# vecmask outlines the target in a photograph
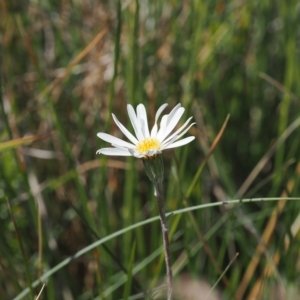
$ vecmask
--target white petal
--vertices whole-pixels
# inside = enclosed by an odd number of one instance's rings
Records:
[[[144,137],[141,130],[141,126],[138,120],[134,110],[132,106],[129,103],[127,106],[128,114],[130,119],[135,132],[137,137],[139,141],[144,139]]]
[[[173,136],[173,138],[167,142],[164,142],[161,146],[161,150],[167,149],[169,145],[170,145],[175,142],[178,138],[178,136]]]
[[[157,121],[159,117],[163,111],[168,105],[169,104],[163,104],[158,110],[155,117],[155,122],[153,127],[151,131],[151,136],[152,138],[156,136],[158,130]]]
[[[101,148],[103,149],[99,149],[96,153],[97,154],[102,154],[110,156],[131,156],[130,152],[128,151],[121,150],[116,148]]]
[[[183,126],[182,126],[174,133],[165,140],[164,140],[163,144],[165,144],[169,141],[176,135],[177,135],[177,139],[178,139],[184,134],[179,135],[179,134],[188,124],[193,117],[190,117],[184,124]],[[191,126],[190,124],[189,129]],[[195,124],[194,122],[193,124]]]
[[[182,137],[192,126],[196,124],[197,123],[193,123],[189,125],[189,127],[184,130],[177,138],[178,139]]]
[[[174,113],[176,114],[173,114],[172,118],[168,117],[168,120],[166,128],[164,132],[159,138],[162,141],[168,136],[175,127],[177,124],[179,120],[184,112],[185,109],[182,107],[181,107]]]
[[[126,152],[130,151],[128,149],[130,148],[123,147],[119,145],[113,144],[112,145],[112,146]]]
[[[189,143],[190,142],[196,138],[194,136],[190,136],[190,137],[185,138],[170,145],[163,149],[167,149],[179,147]]]
[[[118,144],[116,145],[122,146],[128,148],[135,148],[135,145],[129,143],[111,135],[104,133],[98,133],[97,136],[103,140],[112,144]]]
[[[163,151],[155,149],[154,150],[150,150],[145,153],[144,155],[150,157],[154,155],[159,154]]]
[[[168,119],[167,124],[169,124],[171,119],[172,119],[175,114],[181,106],[181,104],[180,103],[176,105],[170,113]]]
[[[142,131],[145,137],[146,138],[150,137],[149,129],[148,124],[146,110],[143,104],[139,104],[137,107],[137,117],[140,122],[140,123],[142,126]]]
[[[128,150],[132,156],[139,158],[143,157],[145,155],[140,154],[139,152],[134,149],[128,149]]]
[[[160,128],[156,136],[156,137],[162,141],[163,140],[162,136],[163,136],[170,121],[174,115],[178,110],[181,106],[180,102],[179,104],[177,104],[169,114],[163,116],[161,121]],[[167,120],[164,120],[165,119]]]
[[[137,144],[138,142],[138,141],[125,127],[117,118],[113,113],[112,115],[114,120],[117,125],[124,134],[132,143]]]
[[[145,155],[150,157],[154,155],[156,152],[156,150],[150,150],[146,152]]]
[[[161,137],[164,133],[166,129],[167,123],[168,115],[164,115],[161,120],[160,127],[160,128],[157,134],[156,133],[156,138],[160,140],[161,141],[163,140],[161,139],[160,139],[160,135]]]

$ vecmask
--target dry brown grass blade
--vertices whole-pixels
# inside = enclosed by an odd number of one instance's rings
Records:
[[[207,150],[207,153],[198,170],[202,170],[205,164],[213,152],[220,140],[224,132],[230,117],[228,114],[221,128],[212,144],[209,149],[208,142],[205,141],[203,147],[204,145],[204,151]],[[194,217],[192,213],[189,213],[192,223],[196,231],[197,235],[199,239],[203,244],[205,250],[215,266],[221,275],[222,271],[220,267],[219,267],[215,258],[210,248],[207,244],[203,235],[198,226]],[[178,265],[187,258],[187,255],[184,251],[182,254],[173,265]],[[198,109],[198,117],[196,116],[197,125],[201,127],[202,121],[202,117],[200,121],[200,115],[199,117],[200,112],[196,105],[196,109]],[[183,200],[184,204],[187,208],[188,202],[187,197],[188,199],[190,192],[189,194],[189,190],[184,197],[183,195]],[[226,286],[230,285],[226,277],[224,275],[223,280]],[[192,190],[193,183],[192,183],[189,189],[190,190]],[[178,183],[180,186],[180,182],[178,179]],[[194,177],[197,178],[197,176]]]
[[[101,41],[107,31],[107,28],[105,28],[100,31],[86,47],[73,59],[59,76],[58,76],[47,86],[44,89],[35,99],[38,103],[39,102],[49,93],[63,81],[71,72],[74,67],[97,45],[97,43]],[[29,105],[27,109],[18,117],[18,120],[22,119],[33,107],[33,105]]]
[[[220,275],[223,274],[223,271],[219,265],[211,249],[207,243],[204,236],[198,225],[193,213],[192,212],[188,212],[188,214],[190,218],[197,235],[198,238],[201,242],[203,246],[204,250],[212,262],[217,271]],[[224,274],[221,279],[225,285],[228,289],[231,289],[231,287],[230,283],[225,274]],[[185,207],[188,207],[188,203],[187,200],[184,199],[184,203]]]
[[[25,46],[31,59],[37,70],[39,70],[39,62],[37,57],[32,46],[31,40],[24,29],[24,28],[21,17],[20,15],[16,15],[16,20],[17,26],[24,41]]]
[[[259,76],[260,77],[265,80],[276,88],[283,93],[285,93],[289,95],[292,99],[298,103],[299,103],[300,99],[295,95],[287,89],[279,82],[270,76],[260,71]]]
[[[41,289],[36,299],[37,300],[39,300],[42,294],[43,290],[45,286],[45,284],[43,284]]]
[[[97,159],[97,160],[88,161],[82,164],[77,166],[77,172],[81,175],[82,175],[90,170],[98,168],[102,166],[103,166],[103,162]],[[128,164],[124,162],[116,160],[110,159],[106,161],[106,167],[109,168],[126,169],[128,168]],[[42,192],[46,189],[52,184],[53,184],[53,180],[46,180],[46,181],[40,184],[34,189],[31,192],[34,197],[38,194]],[[15,205],[20,201],[26,201],[28,198],[28,193],[22,193],[17,197],[12,200],[13,205]],[[67,173],[63,173],[62,177],[66,175],[67,175]]]
[[[205,164],[207,160],[208,160],[218,144],[224,132],[229,120],[230,116],[229,114],[228,114],[221,128],[213,142],[208,151],[202,163],[203,164]],[[205,146],[208,147],[208,145]]]
[[[11,207],[10,202],[7,198],[6,200],[8,209],[13,225],[15,232],[16,238],[21,252],[25,267],[27,280],[27,283],[30,289],[31,295],[33,299],[34,293],[32,286],[32,281],[28,266],[28,260],[23,243],[22,236],[20,233],[19,229],[12,210]]]
[[[242,300],[246,290],[254,274],[264,250],[264,245],[268,245],[270,242],[279,216],[283,210],[285,206],[287,200],[280,200],[277,204],[271,215],[263,233],[261,237],[261,242],[264,244],[259,244],[256,249],[256,251],[249,264],[245,272],[242,280],[238,289],[237,290],[236,295],[237,299]],[[287,185],[287,189],[290,193],[293,189],[294,185],[294,180],[290,180]],[[300,163],[297,167],[297,171],[298,177],[300,172]],[[285,191],[281,195],[283,198],[288,196]]]
[[[263,290],[263,286],[266,279],[268,277],[273,273],[272,270],[272,266],[268,264],[264,269],[263,271],[263,275],[256,281],[247,298],[247,300],[259,299],[263,295],[261,295]],[[277,265],[279,263],[280,257],[279,253],[280,252],[276,251],[273,257],[273,264]]]
[[[236,297],[237,299],[242,300],[246,290],[251,280],[260,260],[261,256],[264,252],[264,248],[262,244],[261,243],[257,246],[256,251],[249,264],[248,265],[238,289],[237,288]],[[265,245],[267,245],[270,243],[271,237],[274,231],[278,218],[282,211],[286,203],[286,200],[281,200],[283,201],[279,201],[276,207],[273,211],[261,238],[261,242]]]
[[[73,59],[65,69],[62,74],[53,80],[37,97],[37,100],[40,101],[44,96],[50,92],[61,82],[65,79],[76,65],[91,51],[104,36],[107,31],[107,28],[104,28],[104,29],[100,31],[86,47]]]
[[[205,251],[210,258],[213,264],[219,273],[220,274],[224,273],[223,272],[218,263],[213,253],[207,243],[196,221],[193,213],[189,211],[189,217],[191,221],[196,232],[198,238],[201,242],[203,245]],[[200,170],[201,171],[211,155],[221,139],[222,136],[228,123],[230,117],[228,114],[222,126],[212,144],[209,148],[207,143],[205,141],[204,149],[209,149],[206,154],[206,155],[200,166],[198,170]],[[227,287],[230,288],[230,284],[225,274],[222,278],[222,280]],[[187,198],[183,196],[183,202],[186,208],[189,206]],[[198,171],[195,177],[196,179],[198,176]],[[203,123],[201,121],[198,125],[199,125]],[[189,191],[188,190],[187,195],[189,195]],[[189,190],[191,190],[190,187]]]
[[[260,243],[257,247],[256,253],[250,262],[238,289],[236,295],[238,299],[243,299],[244,294],[252,277],[257,266],[260,260],[261,255],[265,250],[264,245],[268,245],[269,242],[277,221],[278,216],[281,212],[285,205],[285,200],[281,200],[283,201],[278,202],[277,206],[274,210],[270,218],[266,228],[260,240]],[[247,178],[237,193],[235,197],[239,198],[243,196],[246,192],[254,180],[271,157],[275,152],[279,145],[281,145],[291,134],[295,129],[299,127],[300,123],[300,118],[297,118],[283,133],[276,142],[267,152],[262,158]]]
[[[196,106],[195,105],[196,110],[196,114],[195,117],[199,131],[204,134],[202,138],[201,139],[201,134],[197,136],[199,136],[199,140],[204,152],[206,152],[206,155],[204,159],[200,165],[196,174],[185,195],[185,198],[189,198],[190,195],[202,172],[203,168],[205,165],[207,161],[213,177],[216,177],[215,173],[217,172],[215,166],[215,164],[211,165],[209,162],[209,159],[214,150],[219,142],[224,132],[230,117],[230,115],[228,114],[221,128],[211,146],[209,147],[208,143],[208,139],[204,136],[206,131],[205,128],[202,116],[200,109]]]
[[[77,166],[77,171],[81,174],[86,172],[92,169],[98,168],[102,166],[103,166],[103,162],[98,159],[96,160],[88,161],[82,164]],[[117,160],[109,159],[106,163],[106,167],[113,168],[122,169],[126,169],[128,168],[128,164],[125,162]]]
[[[28,144],[30,143],[46,137],[48,137],[52,134],[45,134],[41,135],[36,135],[20,138],[15,139],[0,143],[0,152],[5,150],[17,148],[23,145]]]
[[[264,167],[280,145],[300,126],[300,117],[298,117],[282,134],[279,138],[270,148],[261,159],[246,179],[234,197],[235,198],[241,198],[246,192],[254,180]]]
[[[253,299],[257,299],[261,290],[260,286],[261,287],[265,278],[271,276],[274,272],[274,270],[273,265],[267,264],[263,272],[263,274],[255,283],[247,298],[249,300]],[[269,222],[265,229],[266,235],[270,236],[270,239],[275,228],[275,223]],[[274,264],[277,265],[279,263],[280,259],[280,254],[277,250],[273,258],[273,260]],[[290,180],[287,185],[287,189],[290,193],[292,191],[294,186],[295,182],[294,180]],[[279,202],[277,206],[277,210],[281,212],[286,203],[286,200],[283,200]],[[297,178],[300,174],[300,162],[297,166],[296,171],[296,176]],[[283,192],[281,196],[282,197],[286,197],[288,196],[286,192]],[[289,239],[288,235],[286,235],[285,240]],[[296,230],[290,231],[295,233],[299,230],[299,229],[298,230],[294,231]],[[286,250],[289,246],[289,243],[287,244],[286,245]],[[252,266],[252,268],[255,267],[256,269],[256,266]],[[273,214],[271,217],[272,218]]]
[[[278,216],[284,208],[286,199],[282,201],[278,202],[277,206],[274,210],[269,220],[269,222],[261,238],[257,247],[256,253],[250,262],[238,289],[236,295],[238,299],[242,299],[257,266],[260,260],[261,254],[266,251],[265,245],[269,244],[271,237],[277,221]],[[292,134],[292,132],[300,126],[300,118],[297,118],[283,133],[276,142],[275,142],[261,159],[249,175],[240,188],[234,198],[241,198],[246,192],[249,188],[252,183],[263,168],[275,152],[278,147]]]
[[[7,2],[6,4],[5,0],[0,0],[0,10],[2,17],[6,16],[8,12],[7,9]]]

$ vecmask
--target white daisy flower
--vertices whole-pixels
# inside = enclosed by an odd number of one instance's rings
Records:
[[[100,149],[95,153],[113,156],[133,156],[139,158],[146,158],[154,156],[161,153],[164,150],[179,147],[189,143],[196,138],[192,136],[179,140],[195,123],[193,123],[188,126],[192,118],[191,116],[177,131],[172,134],[171,133],[179,121],[185,110],[180,104],[174,107],[172,111],[168,114],[163,116],[161,120],[159,130],[157,123],[159,117],[168,104],[163,104],[158,110],[155,117],[155,123],[150,133],[146,114],[146,110],[143,104],[137,105],[137,112],[135,113],[134,108],[128,103],[127,108],[129,117],[135,132],[135,136],[130,133],[119,121],[113,113],[112,115],[115,122],[119,128],[131,143],[124,141],[123,140],[108,134],[100,132],[96,135],[101,139],[111,144],[114,148],[104,148]]]

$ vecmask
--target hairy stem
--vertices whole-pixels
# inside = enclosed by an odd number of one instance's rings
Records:
[[[163,240],[165,256],[166,267],[167,277],[168,295],[167,300],[171,300],[172,296],[172,274],[171,261],[169,244],[168,231],[168,227],[166,218],[165,213],[164,203],[163,190],[163,180],[161,179],[162,180],[154,181],[154,182],[156,193],[158,207],[161,225],[162,231]]]

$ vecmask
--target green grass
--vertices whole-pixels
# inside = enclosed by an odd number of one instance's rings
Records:
[[[177,213],[168,217],[175,285],[187,274],[196,281],[204,280],[221,292],[223,299],[248,299],[260,285],[258,299],[267,299],[276,293],[276,286],[284,285],[285,299],[295,299],[292,295],[300,276],[299,261],[299,201],[261,201],[222,206],[208,206],[217,202],[237,198],[300,197],[299,179],[300,55],[297,1],[275,2],[266,0],[245,2],[229,1],[118,1],[16,1],[0,0],[0,55],[1,59],[0,106],[0,298],[13,299],[23,292],[28,291],[23,299],[34,299],[42,287],[39,283],[29,293],[28,284],[41,278],[46,283],[41,299],[77,299],[134,299],[136,295],[162,284],[165,272],[160,223],[151,221],[158,213],[152,186],[144,171],[142,162],[135,158],[105,157],[94,154],[99,149],[108,145],[95,136],[100,131],[122,137],[111,116],[112,112],[132,131],[126,109],[127,104],[145,103],[151,126],[158,106],[168,102],[168,112],[179,102],[187,109],[182,122],[192,115],[197,124],[188,131],[197,138],[185,147],[163,153],[165,168],[165,203],[167,212],[209,204],[206,208]],[[230,118],[215,147],[211,147],[229,113]],[[255,269],[252,261],[258,246],[262,249]],[[236,253],[240,254],[221,277]],[[28,135],[38,139],[29,144]],[[248,269],[249,280],[243,279]],[[276,255],[274,263],[269,262]]]

